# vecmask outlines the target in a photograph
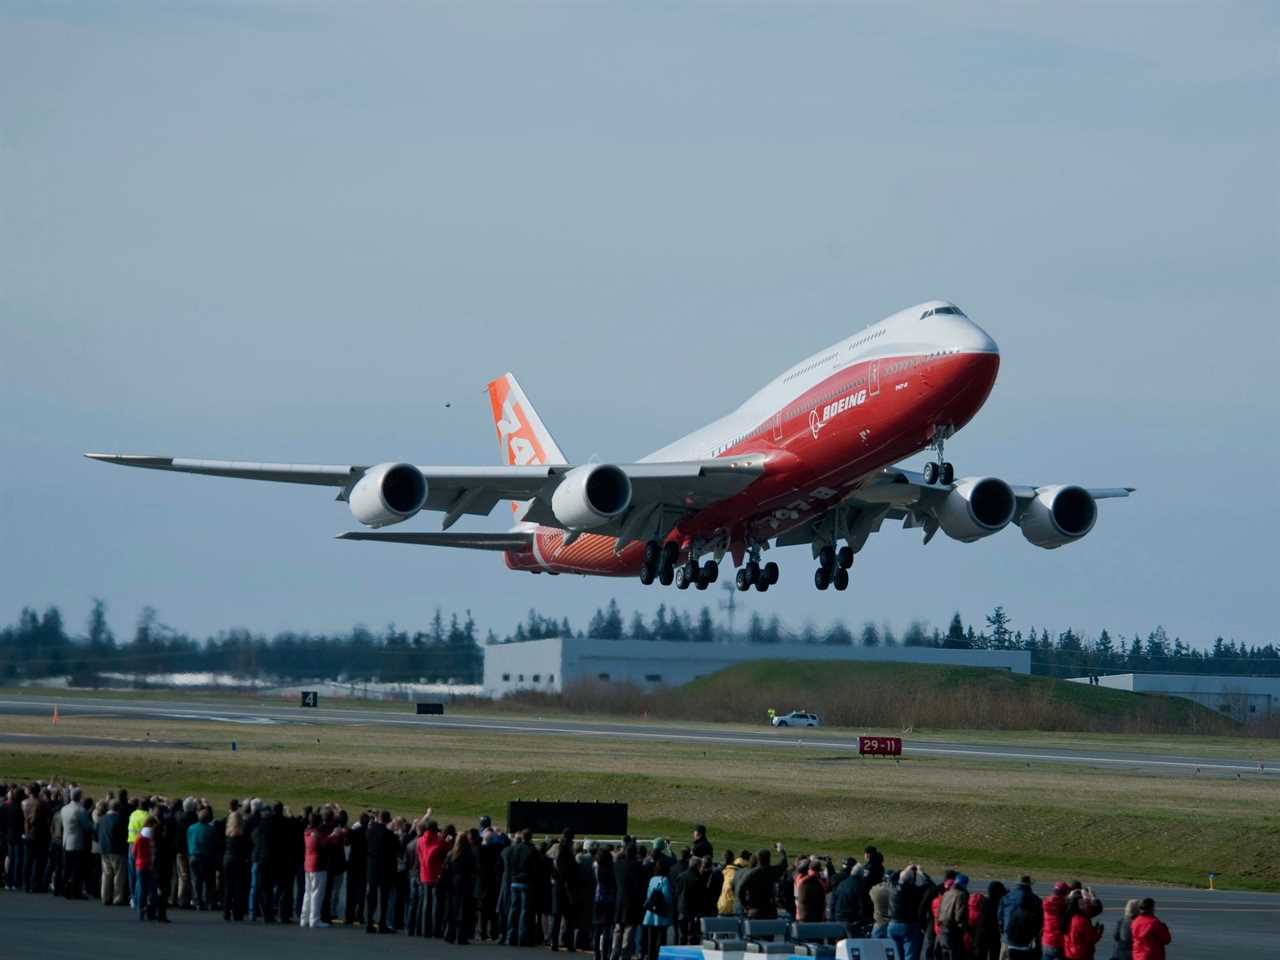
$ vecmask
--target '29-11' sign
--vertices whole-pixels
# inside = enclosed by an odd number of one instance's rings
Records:
[[[860,755],[885,756],[897,757],[902,755],[903,742],[901,738],[896,737],[858,736],[858,750]]]

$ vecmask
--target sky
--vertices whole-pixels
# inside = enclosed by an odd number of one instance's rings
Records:
[[[124,636],[148,603],[166,623],[200,635],[242,625],[261,632],[425,625],[435,607],[472,610],[482,629],[508,632],[531,606],[581,624],[612,596],[628,611],[722,603],[724,596],[620,581],[514,574],[493,554],[334,541],[357,523],[328,490],[133,471],[82,460],[85,451],[331,463],[495,464],[498,448],[482,387],[512,369],[571,459],[632,460],[724,413],[790,364],[901,308],[935,297],[956,301],[999,342],[1002,370],[986,407],[946,448],[960,475],[1140,488],[1134,499],[1104,502],[1093,534],[1063,550],[1036,550],[1014,528],[970,546],[887,525],[859,554],[848,593],[816,593],[805,548],[777,550],[782,582],[738,603],[791,624],[974,620],[1002,603],[1020,627],[1144,633],[1157,624],[1189,642],[1275,642],[1277,357],[1280,352],[1279,9],[1273,4],[653,4],[7,3],[0,11],[0,622],[13,622],[24,605],[59,604],[77,629],[97,595]],[[454,529],[502,529],[506,508]],[[437,529],[426,515],[404,527]]]

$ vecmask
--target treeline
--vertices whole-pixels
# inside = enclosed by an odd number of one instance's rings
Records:
[[[200,641],[160,622],[154,608],[144,608],[131,638],[119,643],[107,623],[104,602],[96,600],[83,635],[70,636],[57,606],[40,613],[24,608],[16,624],[0,629],[0,682],[66,676],[74,686],[100,686],[104,674],[147,675],[170,673],[199,673],[226,674],[245,679],[267,678],[284,682],[322,678],[356,682],[432,682],[479,683],[483,672],[483,653],[476,637],[476,624],[468,610],[461,620],[456,613],[446,620],[438,609],[427,630],[410,632],[391,625],[376,633],[361,625],[338,635],[286,632],[269,637],[237,628]]]
[[[601,639],[654,640],[685,642],[746,642],[766,645],[788,643],[876,647],[928,647],[953,649],[1025,650],[1031,653],[1032,673],[1057,677],[1120,672],[1280,676],[1280,649],[1273,643],[1251,646],[1218,636],[1205,648],[1193,646],[1158,625],[1144,634],[1122,635],[1103,628],[1095,637],[1070,628],[1052,633],[1048,628],[1018,627],[1003,606],[997,606],[980,625],[968,624],[955,612],[945,632],[920,620],[912,621],[899,635],[890,624],[868,621],[856,630],[840,620],[821,630],[810,622],[797,630],[786,627],[777,615],[766,618],[753,611],[744,631],[731,634],[723,622],[715,621],[705,605],[696,616],[660,605],[648,621],[637,611],[626,617],[613,599],[605,608],[598,608],[590,619],[587,635]],[[567,619],[558,620],[531,610],[526,621],[498,643],[571,634]]]
[[[472,613],[444,615],[438,608],[425,630],[408,631],[391,624],[378,632],[361,625],[336,634],[285,632],[269,637],[240,628],[199,640],[160,622],[154,608],[143,611],[130,638],[118,641],[108,625],[105,603],[96,600],[82,634],[68,632],[59,608],[23,609],[17,623],[0,629],[0,682],[66,676],[75,685],[95,685],[103,674],[139,675],[184,672],[204,672],[287,682],[320,678],[356,682],[427,682],[480,683],[483,673],[483,651]],[[751,613],[744,628],[732,631],[705,606],[694,614],[662,605],[648,618],[637,611],[626,617],[613,599],[576,632],[567,617],[548,616],[534,609],[504,637],[488,631],[483,643],[496,644],[574,635],[610,640],[656,640],[693,643],[746,642],[766,647],[786,643],[878,647],[900,646],[1030,651],[1033,673],[1057,677],[1116,672],[1226,674],[1280,677],[1280,652],[1274,643],[1254,647],[1219,637],[1202,649],[1168,635],[1163,626],[1126,636],[1104,630],[1092,637],[1070,628],[1060,631],[1016,625],[1003,607],[996,607],[980,625],[966,624],[957,612],[944,631],[915,620],[899,634],[887,623],[867,622],[855,630],[840,620],[822,630],[809,623],[794,631],[777,618]]]

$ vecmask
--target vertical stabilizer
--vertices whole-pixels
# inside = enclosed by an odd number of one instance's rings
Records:
[[[506,465],[564,464],[568,462],[549,431],[532,405],[513,374],[508,373],[488,383],[488,392],[500,448],[500,462]],[[527,505],[513,501],[512,507],[517,519],[523,516]]]

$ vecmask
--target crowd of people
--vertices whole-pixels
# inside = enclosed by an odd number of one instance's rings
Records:
[[[140,921],[171,922],[171,910],[220,911],[226,922],[298,923],[299,927],[363,926],[367,933],[439,938],[458,945],[477,942],[593,953],[595,960],[655,959],[663,943],[702,943],[701,919],[711,917],[836,922],[851,936],[893,939],[904,960],[1094,960],[1104,937],[1103,902],[1088,886],[1060,881],[1042,898],[1025,875],[1009,890],[999,880],[973,891],[966,875],[951,868],[936,880],[915,863],[889,872],[875,846],[840,863],[818,854],[790,858],[785,848],[727,851],[717,857],[704,825],[694,826],[689,843],[676,850],[666,839],[601,841],[575,837],[571,831],[538,841],[528,829],[507,833],[483,816],[474,827],[441,826],[429,810],[417,817],[395,817],[387,810],[350,812],[333,802],[299,812],[258,798],[230,801],[222,811],[200,798],[138,797],[121,788],[96,801],[74,784],[0,784],[5,889],[132,907]],[[1112,927],[1110,956],[1119,960],[1163,960],[1171,935],[1149,899],[1129,901]]]

